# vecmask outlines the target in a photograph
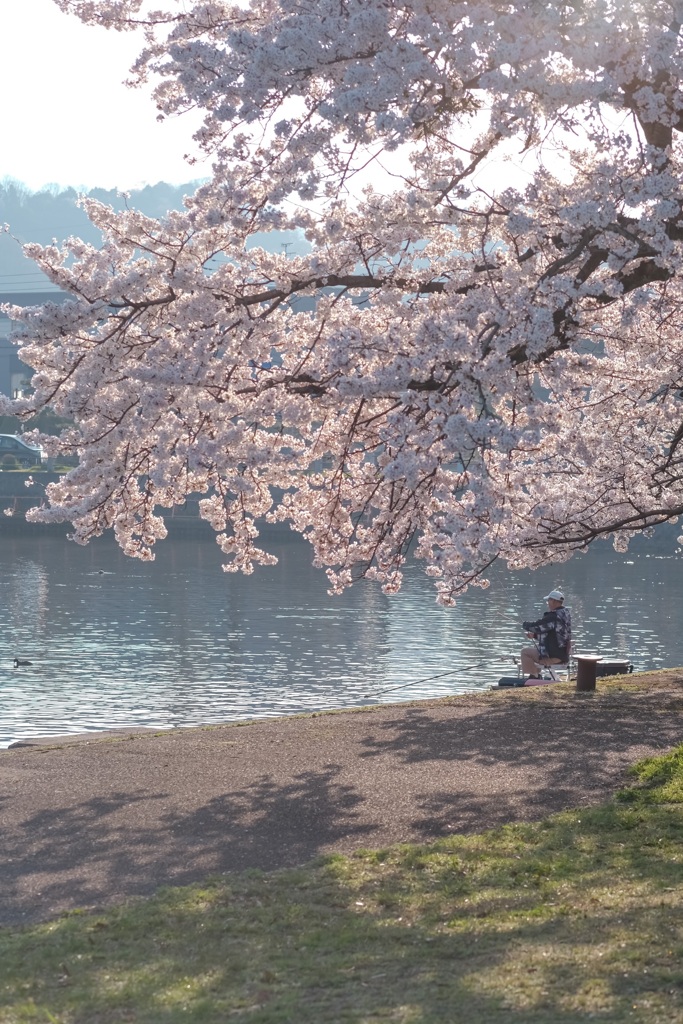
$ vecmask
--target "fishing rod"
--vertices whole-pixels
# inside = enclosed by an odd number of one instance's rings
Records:
[[[365,697],[370,697],[389,692],[435,679],[460,672],[472,670],[490,662],[493,659],[486,659],[472,665],[454,669],[395,686],[384,688],[373,693],[364,694]],[[500,660],[507,660],[507,657],[499,659]]]

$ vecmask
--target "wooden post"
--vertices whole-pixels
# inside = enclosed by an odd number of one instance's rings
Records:
[[[598,662],[602,660],[602,656],[589,654],[584,655],[576,655],[577,666],[576,691],[595,691],[596,687],[596,666]]]

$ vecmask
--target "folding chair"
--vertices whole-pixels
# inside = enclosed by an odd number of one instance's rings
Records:
[[[542,667],[542,678],[546,678],[543,673],[548,673],[548,677],[555,682],[570,680],[572,663],[571,654],[571,641],[568,645],[567,658],[565,662]]]

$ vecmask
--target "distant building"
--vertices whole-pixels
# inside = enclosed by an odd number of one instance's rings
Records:
[[[16,347],[10,339],[14,326],[12,321],[0,311],[0,392],[13,398],[20,397],[26,387],[33,371],[19,360]],[[61,303],[68,298],[67,294],[56,290],[45,290],[32,292],[0,293],[0,305],[5,303],[23,306],[41,305],[47,301]]]

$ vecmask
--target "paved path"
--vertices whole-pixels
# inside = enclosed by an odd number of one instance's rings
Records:
[[[304,863],[322,853],[379,847],[398,841],[424,841],[456,831],[477,831],[508,821],[538,818],[565,807],[602,801],[623,782],[625,769],[640,757],[665,750],[683,741],[683,678],[657,694],[577,695],[566,686],[551,693],[520,690],[470,697],[217,727],[38,742],[0,752],[0,925],[46,919],[68,909],[105,905],[170,884],[185,884],[214,873],[257,867],[267,870]]]

